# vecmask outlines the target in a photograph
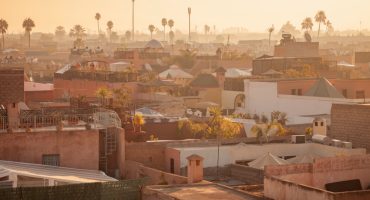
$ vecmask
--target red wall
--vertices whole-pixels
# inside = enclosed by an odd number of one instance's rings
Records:
[[[52,90],[48,90],[50,91],[33,91],[25,92],[25,101],[27,105],[30,102],[48,102],[53,101],[54,97],[54,91]]]

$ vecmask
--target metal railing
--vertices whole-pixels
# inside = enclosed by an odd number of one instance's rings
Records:
[[[115,127],[121,127],[121,121],[117,113],[113,111],[105,109],[99,108],[91,110],[89,113],[80,114],[57,112],[52,114],[48,113],[47,114],[37,113],[31,113],[23,114],[18,118],[11,118],[0,116],[0,130],[15,129],[41,128],[48,127],[56,127],[60,125],[64,127],[74,127],[90,125],[95,128],[102,127],[100,128]]]

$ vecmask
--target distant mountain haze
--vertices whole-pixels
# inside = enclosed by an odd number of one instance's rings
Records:
[[[288,21],[301,30],[301,22],[307,17],[314,18],[317,11],[321,10],[325,11],[327,17],[333,25],[334,29],[339,30],[351,29],[355,30],[364,29],[370,29],[370,1],[365,0],[254,0],[135,0],[135,30],[149,34],[148,25],[152,24],[162,30],[161,21],[162,17],[175,20],[174,30],[178,29],[187,32],[188,18],[187,8],[192,7],[191,19],[193,32],[197,26],[197,32],[204,32],[204,25],[208,24],[211,28],[211,33],[215,24],[218,32],[226,28],[233,27],[242,27],[252,32],[265,32],[274,23],[277,32],[283,24]],[[25,18],[30,17],[35,21],[36,26],[32,32],[53,32],[58,25],[64,26],[68,31],[74,24],[81,24],[91,33],[97,33],[97,22],[94,17],[97,12],[101,13],[100,25],[102,31],[106,31],[106,23],[111,20],[114,24],[113,30],[122,32],[127,30],[131,30],[132,0],[18,0],[0,0],[0,18],[6,19],[9,25],[8,33],[18,33],[23,32],[22,23]],[[317,30],[318,26],[314,21],[313,30]]]

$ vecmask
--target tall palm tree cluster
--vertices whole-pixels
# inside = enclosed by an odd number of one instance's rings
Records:
[[[8,27],[8,24],[6,20],[2,19],[0,19],[0,32],[2,35],[2,47],[4,50],[5,46],[5,36],[4,36],[7,31]]]
[[[321,25],[326,25],[327,29],[327,32],[332,31],[333,31],[333,28],[332,23],[328,20],[324,11],[321,10],[317,12],[314,18],[315,22],[319,24],[318,25],[317,39],[319,39],[321,30]],[[302,21],[301,26],[303,31],[304,30],[305,31],[305,35],[309,34],[310,30],[311,32],[314,25],[313,21],[311,17],[307,17]]]
[[[173,30],[171,29],[174,27],[175,23],[173,19],[166,20],[168,19],[162,17],[161,24],[163,27],[163,41],[166,41],[166,27],[167,25],[170,29],[169,33],[168,33],[170,41],[170,42],[172,45],[175,37],[175,34]],[[152,24],[151,23],[148,27],[148,31],[149,29],[151,39],[153,39],[153,32],[157,30],[157,28]]]

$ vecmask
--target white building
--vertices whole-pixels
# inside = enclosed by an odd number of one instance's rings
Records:
[[[274,82],[251,80],[245,80],[244,94],[245,94],[245,111],[246,113],[262,115],[263,114],[270,118],[271,112],[278,111],[286,113],[288,118],[287,124],[305,124],[312,123],[315,116],[326,115],[330,115],[331,108],[332,104],[354,104],[364,102],[362,100],[339,98],[335,95],[331,96],[331,91],[327,92],[329,97],[323,97],[315,94],[318,93],[322,93],[320,89],[310,93],[310,96],[284,95],[278,93],[278,83]],[[317,85],[312,86],[317,88]]]

